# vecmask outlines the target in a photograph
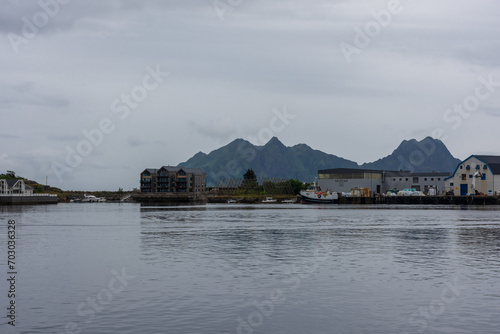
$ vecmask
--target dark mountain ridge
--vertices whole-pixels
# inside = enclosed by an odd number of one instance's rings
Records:
[[[207,186],[214,186],[218,178],[241,178],[248,168],[252,168],[258,177],[273,177],[292,178],[307,182],[313,181],[316,176],[318,170],[334,168],[355,168],[389,170],[410,170],[414,172],[428,172],[433,171],[452,172],[461,160],[454,158],[444,144],[439,140],[428,137],[420,141],[413,139],[404,141],[389,155],[374,162],[362,164],[314,149],[305,144],[300,144],[290,147],[285,146],[278,138],[274,137],[262,146],[256,146],[243,139],[237,139],[227,145],[215,150],[208,154],[199,152],[187,161],[178,165],[190,168],[203,168],[207,174]]]

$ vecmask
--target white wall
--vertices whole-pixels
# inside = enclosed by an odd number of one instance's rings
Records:
[[[479,177],[475,179],[475,188],[478,192],[486,194],[490,190],[495,191],[494,186],[494,179],[500,180],[498,177],[500,176],[494,176],[489,168],[485,170],[484,167],[485,163],[474,157],[470,157],[470,158],[464,161],[459,165],[453,178],[448,180],[447,181],[447,187],[451,181],[454,183],[453,189],[454,195],[461,196],[461,185],[466,184],[469,193],[473,192],[473,179],[469,176],[474,174],[478,171],[482,174],[486,174],[486,180],[483,180]],[[462,178],[463,173],[466,175],[466,179],[464,181]],[[471,169],[466,169],[468,165]],[[476,166],[479,166],[479,169],[476,169]],[[496,186],[498,187],[500,186],[500,184]]]

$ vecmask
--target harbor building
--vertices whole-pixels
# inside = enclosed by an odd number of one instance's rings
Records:
[[[445,180],[447,190],[454,193],[457,196],[463,196],[471,194],[500,195],[500,156],[486,155],[472,155],[460,163],[450,177]]]
[[[164,166],[158,169],[154,169],[148,168],[143,171],[140,176],[140,188],[142,193],[201,193],[206,191],[206,174],[202,169],[194,168],[189,168],[169,166]]]
[[[386,193],[389,190],[401,190],[411,188],[428,193],[433,189],[433,193],[437,195],[445,193],[445,179],[450,176],[450,172],[439,172],[415,173],[408,171],[390,171],[362,169],[339,168],[335,169],[318,170],[319,181],[318,182],[321,189],[327,189],[342,193],[346,193],[356,188],[366,188],[370,189],[370,195]]]

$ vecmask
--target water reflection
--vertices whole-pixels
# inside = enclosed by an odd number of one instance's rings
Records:
[[[500,219],[497,209],[448,207],[378,206],[372,209],[351,206],[251,205],[164,206],[115,204],[61,205],[49,207],[0,208],[1,217],[19,219],[19,259],[23,269],[20,301],[22,305],[23,333],[64,332],[64,325],[70,321],[85,322],[87,318],[77,315],[78,305],[108,286],[110,270],[124,268],[135,280],[84,328],[84,332],[115,333],[119,332],[172,333],[237,333],[240,318],[248,322],[249,316],[262,312],[263,320],[253,333],[414,333],[422,330],[414,322],[425,320],[427,333],[497,333],[500,325],[497,315],[500,304],[500,265],[499,261]],[[430,320],[418,312],[439,310],[442,293],[450,281],[460,290],[441,312],[433,312]],[[285,299],[265,315],[257,306],[269,301],[275,290],[281,290]],[[6,232],[0,232],[0,244],[6,244]]]

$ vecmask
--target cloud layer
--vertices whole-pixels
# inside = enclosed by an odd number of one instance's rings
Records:
[[[138,175],[144,168],[180,163],[200,151],[208,152],[238,137],[255,140],[263,129],[269,128],[276,108],[285,108],[296,117],[277,135],[287,145],[303,144],[362,163],[375,160],[390,153],[404,139],[439,135],[455,156],[465,158],[471,154],[499,154],[497,123],[500,112],[500,38],[498,34],[500,3],[493,1],[474,2],[462,1],[288,1],[111,1],[45,0],[37,2],[25,0],[7,2],[0,13],[2,75],[0,79],[0,113],[3,125],[0,137],[0,168],[43,182],[48,175],[50,184],[67,189],[128,189],[138,186]],[[461,111],[453,107],[470,101],[477,88],[491,76],[490,95]],[[157,67],[169,74],[152,90],[153,79],[144,79]],[[102,131],[93,144],[86,134],[94,130]],[[106,133],[99,128],[108,119],[114,130]],[[61,176],[54,169],[54,162],[67,168]],[[352,47],[349,58],[341,45]],[[81,144],[83,140],[91,143],[91,148]],[[82,160],[76,165],[76,154]]]

